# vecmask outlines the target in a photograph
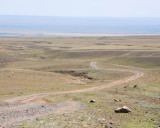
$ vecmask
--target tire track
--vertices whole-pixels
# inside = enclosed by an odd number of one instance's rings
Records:
[[[3,124],[3,127],[16,127],[21,123],[24,121],[32,119],[49,114],[55,114],[69,112],[77,111],[78,110],[83,109],[83,104],[79,102],[73,102],[53,103],[49,103],[44,100],[44,97],[51,95],[67,94],[80,93],[94,91],[100,90],[113,87],[119,85],[124,84],[137,79],[143,76],[145,74],[139,71],[123,70],[118,70],[120,71],[125,71],[133,73],[133,75],[127,78],[110,83],[99,86],[89,88],[78,90],[71,91],[67,91],[52,93],[43,93],[30,95],[26,96],[22,96],[17,98],[10,99],[3,102],[0,102],[0,126],[1,128]],[[97,66],[97,62],[91,62],[90,65],[93,68],[97,70],[99,70],[103,68],[101,68]],[[118,69],[108,69],[111,70],[116,70]]]
[[[40,102],[46,102],[42,99],[45,97],[51,95],[67,94],[79,93],[86,92],[94,91],[99,90],[101,90],[106,88],[110,88],[118,85],[124,84],[137,79],[143,76],[144,74],[143,72],[137,71],[116,69],[106,69],[109,70],[113,70],[124,71],[133,73],[134,75],[131,76],[127,78],[120,80],[110,83],[99,86],[83,89],[79,90],[69,91],[58,92],[52,93],[46,93],[36,94],[25,96],[20,97],[11,99],[10,100],[6,100],[5,102],[12,103],[26,103],[39,101]],[[103,69],[97,66],[97,62],[91,62],[90,65],[93,68],[98,70],[101,69]],[[103,70],[105,70],[104,68]]]

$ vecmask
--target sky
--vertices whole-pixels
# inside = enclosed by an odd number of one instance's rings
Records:
[[[25,15],[46,16],[53,16],[80,17],[160,17],[160,0],[0,0],[0,15]]]

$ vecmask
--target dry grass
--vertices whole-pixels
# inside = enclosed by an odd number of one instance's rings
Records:
[[[69,38],[38,38],[40,39],[32,38],[0,38],[0,96],[1,100],[24,95],[42,92],[54,92],[68,90],[73,90],[96,86],[130,76],[132,74],[125,72],[108,70],[110,69],[130,69],[139,70],[145,73],[144,77],[135,81],[129,83],[115,88],[108,89],[86,93],[55,96],[46,97],[46,100],[51,102],[74,101],[80,101],[86,104],[86,109],[78,112],[61,115],[52,115],[29,122],[21,127],[36,128],[41,128],[64,127],[68,128],[75,127],[105,128],[107,124],[117,128],[156,128],[160,123],[159,117],[160,105],[159,95],[160,91],[160,57],[160,36],[146,36],[142,37],[117,37]],[[126,105],[132,109],[132,113],[128,114],[115,114],[114,109],[123,105]],[[98,61],[100,67],[108,69],[106,70],[95,70],[90,67],[90,61]],[[91,99],[95,99],[96,103],[92,104],[88,103]],[[115,102],[114,99],[120,99],[122,102]],[[139,86],[136,88],[132,88],[135,84]],[[121,66],[116,64],[122,64],[127,66]],[[101,120],[104,117],[106,121]]]

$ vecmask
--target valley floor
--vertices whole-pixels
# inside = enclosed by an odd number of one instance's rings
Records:
[[[1,126],[9,127],[32,128],[50,128],[54,127],[63,128],[79,127],[84,128],[84,127],[99,128],[105,128],[109,127],[118,128],[155,128],[160,126],[160,78],[160,36],[126,36],[124,37],[90,37],[43,38],[0,38],[0,114],[0,118]],[[131,113],[123,114],[114,112],[115,109],[127,105],[132,111]],[[94,103],[90,103],[91,98],[97,101]]]

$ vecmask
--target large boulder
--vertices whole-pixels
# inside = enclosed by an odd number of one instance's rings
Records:
[[[131,112],[131,108],[130,110],[127,106],[123,106],[123,107],[115,109],[115,113],[127,113]]]

